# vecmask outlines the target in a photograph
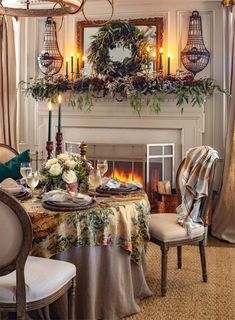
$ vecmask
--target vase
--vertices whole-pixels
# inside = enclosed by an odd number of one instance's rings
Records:
[[[76,193],[78,192],[78,183],[76,182],[72,183],[66,183],[66,187],[70,190],[68,191]]]

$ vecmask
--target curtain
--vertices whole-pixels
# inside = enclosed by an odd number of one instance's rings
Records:
[[[15,46],[13,24],[12,17],[0,16],[0,143],[4,143],[13,147],[13,148],[17,148],[16,141],[16,65]]]
[[[212,217],[212,234],[218,238],[234,243],[235,243],[235,46],[235,20],[234,18],[235,10],[233,10],[233,44],[232,48],[231,81],[231,95],[228,118],[228,123],[226,140],[225,151],[225,160],[223,178],[222,188],[220,193],[220,197],[215,211]]]

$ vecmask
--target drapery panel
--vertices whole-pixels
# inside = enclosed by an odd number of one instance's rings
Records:
[[[231,85],[231,96],[229,108],[227,132],[225,150],[225,161],[223,177],[223,182],[219,200],[215,211],[212,218],[212,234],[219,238],[230,242],[235,243],[235,18],[235,9],[233,9],[233,22],[232,26],[233,38],[232,52]]]
[[[16,69],[15,43],[12,17],[0,16],[0,143],[4,143],[9,145],[13,147],[13,148],[17,148],[16,135]]]

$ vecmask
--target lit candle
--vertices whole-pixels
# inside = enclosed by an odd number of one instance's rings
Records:
[[[160,52],[159,50],[160,54],[159,67],[160,72],[161,70],[162,72],[163,66],[163,61],[162,57],[163,53],[163,48],[160,48]]]
[[[50,101],[48,104],[49,115],[48,122],[48,141],[51,141],[51,130],[52,114],[52,105]]]
[[[73,52],[71,52],[71,72],[73,75]]]
[[[79,74],[79,53],[77,53],[77,57],[76,68],[76,73],[78,77]]]
[[[169,52],[168,54],[168,60],[167,71],[168,69],[167,74],[170,75],[170,64],[171,56]]]
[[[153,72],[156,72],[156,52],[154,49],[153,56]]]
[[[86,58],[85,54],[82,58],[83,63],[83,67],[84,67],[86,59]]]
[[[150,49],[148,45],[147,50],[147,64],[146,65],[148,71],[150,67],[150,56],[149,55]]]
[[[62,99],[61,94],[59,94],[58,99],[58,131],[60,134],[61,130],[61,97]]]
[[[68,78],[68,58],[66,58],[66,78]]]

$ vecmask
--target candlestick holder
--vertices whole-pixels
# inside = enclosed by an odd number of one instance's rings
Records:
[[[80,152],[81,158],[86,159],[86,155],[88,146],[83,142],[82,142],[79,148],[80,148]]]
[[[62,146],[63,136],[62,132],[57,132],[56,135],[56,155],[58,155],[62,153]]]
[[[47,141],[46,144],[47,155],[47,159],[48,161],[51,157],[51,156],[53,149],[53,141]]]

